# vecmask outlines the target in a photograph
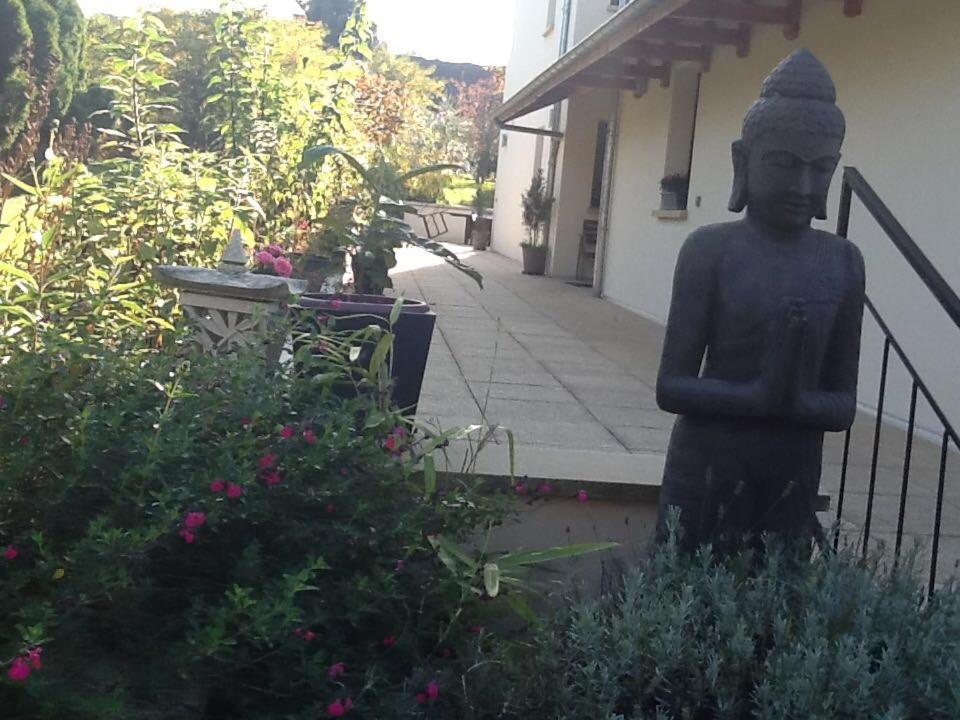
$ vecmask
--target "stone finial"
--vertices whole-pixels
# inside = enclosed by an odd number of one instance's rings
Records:
[[[219,270],[226,274],[239,274],[247,272],[248,255],[245,249],[241,232],[235,228],[231,233],[230,237],[230,241],[223,253],[219,266]]]

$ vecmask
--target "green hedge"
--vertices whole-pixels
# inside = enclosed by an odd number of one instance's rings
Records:
[[[27,19],[27,15],[21,0],[0,0],[0,157],[13,146],[16,139],[25,127],[29,116],[29,101],[32,85],[29,72],[30,54],[33,38]]]

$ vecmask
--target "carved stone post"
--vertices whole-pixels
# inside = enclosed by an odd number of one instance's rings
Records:
[[[179,292],[179,302],[195,328],[194,340],[203,351],[213,353],[227,352],[237,347],[264,345],[265,354],[269,365],[278,362],[282,347],[282,341],[264,344],[272,319],[282,313],[284,304],[294,295],[299,295],[306,290],[307,281],[252,273],[247,270],[247,255],[239,232],[235,230],[217,270],[180,266],[156,266],[153,272],[155,280],[162,285],[177,288]]]

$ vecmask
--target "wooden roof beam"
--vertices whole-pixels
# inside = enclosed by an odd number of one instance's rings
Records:
[[[677,62],[695,62],[700,64],[704,71],[709,70],[712,58],[712,46],[706,45],[697,46],[654,43],[644,39],[639,39],[625,45],[622,49],[617,51],[617,55],[626,59],[634,59]]]
[[[694,20],[721,21],[743,23],[773,24],[783,26],[786,37],[795,37],[799,30],[799,23],[803,0],[789,0],[783,5],[776,6],[743,4],[727,0],[689,0],[691,1],[674,12],[673,17],[681,19]]]
[[[718,27],[715,23],[693,24],[674,19],[665,19],[642,33],[643,38],[668,42],[702,45],[730,45],[736,47],[738,56],[745,57],[749,54],[751,35],[751,25],[744,23],[735,28]]]

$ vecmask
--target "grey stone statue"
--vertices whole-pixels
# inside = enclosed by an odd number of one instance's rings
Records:
[[[813,218],[825,219],[829,186],[839,160],[846,120],[836,105],[836,89],[825,67],[807,50],[799,50],[782,62],[763,83],[761,96],[746,113],[741,139],[733,143],[734,183],[730,211],[747,211],[743,220],[704,227],[690,235],[679,253],[656,395],[660,408],[678,415],[670,441],[663,480],[657,535],[664,540],[670,507],[679,509],[681,545],[689,549],[708,542],[720,548],[769,533],[806,540],[821,532],[815,513],[821,470],[824,431],[845,431],[854,421],[865,282],[863,258],[852,242],[810,226]]]

